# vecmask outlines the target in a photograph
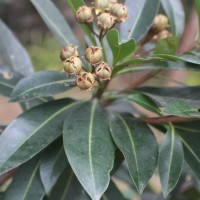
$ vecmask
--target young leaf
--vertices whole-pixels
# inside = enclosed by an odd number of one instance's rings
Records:
[[[160,114],[160,110],[159,109],[152,99],[146,95],[141,93],[138,93],[134,92],[133,94],[128,96],[127,99],[134,102],[139,105],[148,110],[155,113]]]
[[[110,30],[109,30],[106,36],[107,38],[108,43],[112,51],[113,57],[113,65],[114,65],[119,61],[121,61],[128,56],[134,53],[135,51],[135,47],[136,45],[134,40],[132,39],[129,40],[129,41],[121,43],[119,43],[119,34],[117,30],[116,29],[112,29]]]
[[[67,113],[71,111],[78,103],[68,99],[61,100],[50,102],[33,108],[22,114],[18,117],[12,122],[10,124],[0,136],[0,152],[2,152],[0,159],[0,174],[1,174],[11,169],[16,167],[25,162],[34,156],[60,136],[62,131],[62,125],[65,117]]]
[[[199,121],[193,121],[195,122],[180,123],[176,123],[175,126],[177,132],[181,138],[183,146],[184,151],[184,155],[187,162],[192,169],[200,180],[200,147],[199,149],[200,134],[199,136],[200,125]]]
[[[67,0],[67,1],[71,8],[74,12],[75,13],[78,9],[79,7],[85,5],[84,1],[82,0]],[[89,27],[87,25],[83,24],[81,24],[81,26],[83,30],[88,37],[91,41],[94,45],[96,43],[94,38]]]
[[[84,188],[93,200],[99,200],[100,198],[107,188],[110,180],[110,176],[109,174],[113,167],[114,159],[114,151],[115,149],[109,132],[108,123],[105,110],[100,106],[96,99],[91,102],[87,102],[83,104],[74,112],[67,116],[64,125],[64,147],[70,164],[74,172]]]
[[[164,39],[163,39],[160,41],[158,43],[155,48],[154,53],[155,54],[166,54],[175,55],[177,51],[179,43],[179,41],[178,37],[169,37]]]
[[[63,173],[62,173],[57,182],[53,188],[49,196],[48,200],[69,200],[82,199],[79,197],[81,197],[83,189],[72,170],[68,166],[68,169],[67,167]]]
[[[141,40],[145,34],[146,34],[150,27],[153,21],[156,14],[157,14],[160,3],[160,0],[150,0],[152,1],[146,0],[126,0],[125,3],[128,9],[129,17],[127,21],[120,26],[120,34],[122,38],[126,40],[132,38],[137,41]]]
[[[177,101],[173,101],[168,104],[167,105],[163,111],[164,114],[171,115],[186,117],[200,117],[200,113],[197,108],[195,108],[191,106],[186,102],[182,100],[175,100]]]
[[[163,7],[165,11],[169,18],[170,22],[170,26],[173,34],[180,37],[183,33],[185,24],[185,14],[183,6],[181,0],[161,0],[162,7]]]
[[[132,179],[137,190],[140,195],[143,191],[148,181],[154,173],[157,164],[158,146],[156,140],[150,128],[144,123],[134,119],[132,116],[126,115],[122,116],[118,115],[115,119],[111,119],[110,125],[110,129],[114,140],[116,144],[123,154],[128,165],[129,171]],[[148,161],[148,165],[146,164]]]
[[[13,34],[10,29],[6,26],[2,20],[0,18],[0,51],[2,55],[3,63],[8,66],[10,66],[14,69],[13,70],[25,76],[28,75],[34,71],[29,55]]]
[[[51,0],[30,0],[41,16],[51,31],[62,45],[68,45],[70,44],[77,45],[79,44],[75,36],[70,27],[66,21],[64,17],[58,9]]]
[[[59,93],[67,91],[70,87],[66,87],[71,85],[75,83],[75,78],[73,77],[68,77],[65,73],[61,73],[56,71],[39,71],[41,72],[36,72],[29,76],[21,80],[14,89],[11,95],[11,101],[24,101],[39,97],[51,96]]]
[[[2,65],[0,65],[0,95],[7,96],[5,97],[10,97],[10,93],[11,94],[13,89],[15,86],[19,81],[19,80],[23,78],[24,77],[20,74],[16,72],[10,68]]]
[[[176,130],[173,125],[171,125],[168,130],[165,136],[163,143],[161,144],[159,157],[158,164],[159,171],[162,188],[164,198],[166,198],[176,185],[179,179],[183,165],[184,157],[182,145],[179,137],[176,132]]]
[[[40,179],[39,172],[40,161],[37,157],[32,159],[23,165],[18,169],[16,174],[14,177],[14,179],[8,189],[4,198],[4,200],[29,200],[33,199],[42,200],[45,194],[45,192],[42,184]]]
[[[56,141],[46,149],[41,158],[40,172],[40,176],[45,189],[47,196],[50,192],[50,191],[55,184],[57,180],[68,164],[68,163],[64,150],[62,142],[62,139],[58,139],[60,140]]]

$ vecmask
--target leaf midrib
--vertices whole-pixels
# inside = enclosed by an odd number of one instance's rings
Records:
[[[138,179],[138,184],[140,184],[140,180],[139,169],[137,158],[135,145],[133,140],[131,136],[131,132],[127,124],[123,118],[119,115],[118,116],[120,120],[121,120],[123,125],[124,125],[126,130],[128,134],[129,140],[130,138],[131,145],[133,152],[135,160],[136,168],[138,176],[137,175]],[[135,182],[133,178],[132,179],[135,185],[138,190],[139,191],[140,191]]]
[[[68,82],[67,83],[72,82],[72,80],[75,81],[72,79],[67,79],[63,80],[55,81],[48,83],[42,84],[26,90],[18,95],[16,98],[20,98],[18,97],[25,95],[27,93],[40,88],[40,90],[43,86],[44,87],[52,85],[57,84],[61,83],[60,84]]]
[[[33,181],[37,171],[40,165],[41,161],[39,159],[38,165],[37,163],[35,170],[34,168],[33,174],[32,174],[28,183],[26,189],[22,198],[22,200],[25,200],[28,193],[30,187]]]
[[[90,169],[92,178],[92,182],[95,192],[96,190],[96,188],[95,181],[93,168],[92,155],[92,130],[93,128],[94,114],[97,103],[98,102],[94,101],[91,108],[91,112],[89,124],[89,128],[88,143],[88,153],[90,154],[88,154]]]
[[[25,139],[27,140],[25,140],[18,145],[17,146],[13,152],[9,157],[8,159],[1,163],[0,167],[2,167],[4,164],[5,163],[7,162],[9,158],[13,156],[14,154],[18,149],[20,147],[27,141],[39,130],[49,122],[55,117],[61,113],[62,112],[63,112],[74,105],[80,103],[78,102],[73,102],[75,103],[71,103],[71,104],[66,106],[55,113],[50,117],[47,119],[37,128],[30,134],[28,138]]]

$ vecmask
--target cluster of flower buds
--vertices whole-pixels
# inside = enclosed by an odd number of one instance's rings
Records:
[[[64,67],[64,71],[70,75],[72,75],[76,76],[76,85],[82,90],[91,90],[97,82],[105,81],[110,79],[112,71],[112,67],[107,63],[103,61],[103,52],[102,48],[94,46],[91,46],[86,49],[85,52],[84,56],[87,62],[91,65],[92,65],[92,70],[93,71],[89,72],[83,67],[83,63],[81,59],[78,54],[77,47],[69,45],[60,50],[60,58],[63,63]]]
[[[89,6],[84,5],[84,6],[79,7],[76,13],[76,18],[79,23],[83,23],[87,24],[92,23],[96,18],[96,23],[102,32],[108,30],[113,27],[116,23],[120,23],[125,21],[128,17],[128,12],[127,7],[120,3],[117,3],[117,0],[95,0],[94,2],[94,6],[89,7]]]
[[[160,40],[171,36],[171,34],[167,29],[169,26],[169,21],[167,17],[167,16],[160,14],[156,16],[152,25],[151,30],[155,35],[154,38],[155,39],[159,41]]]

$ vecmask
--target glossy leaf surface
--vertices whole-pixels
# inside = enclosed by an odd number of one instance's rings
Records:
[[[184,101],[182,100],[175,100],[177,101],[173,101],[168,104],[167,105],[163,111],[164,114],[179,116],[186,117],[200,117],[200,113],[197,108],[195,108],[192,106],[191,106]]]
[[[150,128],[144,123],[139,121],[132,118],[132,116],[126,115],[118,115],[115,119],[111,119],[110,125],[110,129],[114,140],[116,144],[123,154],[128,165],[131,177],[137,190],[140,195],[143,191],[147,183],[153,174],[156,167],[157,162],[158,148],[156,140]],[[146,164],[148,161],[148,165]]]
[[[154,53],[157,54],[166,54],[175,55],[177,51],[179,43],[179,39],[176,37],[169,37],[164,39],[163,39],[160,41],[158,43],[155,48]]]
[[[32,64],[32,63],[28,54],[24,48],[17,39],[11,31],[4,23],[1,19],[0,22],[0,51],[2,55],[3,63],[5,65],[10,66],[14,69],[13,70],[25,76],[31,74],[34,70]]]
[[[173,34],[180,37],[182,34],[184,30],[185,24],[185,14],[183,6],[181,0],[161,0],[161,4],[165,11],[170,21],[170,27],[172,31]]]
[[[200,180],[200,150],[199,146],[200,136],[200,125],[199,121],[193,121],[195,122],[177,123],[176,122],[175,127],[177,131],[177,132],[180,136],[182,141],[184,151],[184,155],[187,162],[191,168],[195,173]]]
[[[160,151],[158,163],[159,172],[162,188],[164,198],[166,198],[176,185],[179,179],[181,172],[184,160],[184,156],[183,151],[182,144],[180,139],[176,132],[175,128],[172,126],[170,126],[164,138],[164,140],[160,147]]]
[[[66,118],[64,125],[64,147],[70,164],[74,172],[84,188],[93,200],[99,200],[107,188],[110,180],[109,174],[113,167],[114,161],[114,148],[108,126],[108,122],[105,110],[100,106],[96,99],[91,102],[87,102],[83,104]]]
[[[34,158],[29,161],[20,167],[14,177],[14,179],[9,187],[8,191],[6,193],[4,200],[42,200],[44,195],[45,195],[45,191],[40,179],[39,172],[40,161],[38,158]]]
[[[150,0],[152,1],[146,0],[126,0],[125,3],[128,9],[129,17],[127,21],[122,24],[121,25],[120,30],[120,34],[123,40],[124,39],[128,39],[132,38],[137,41],[138,41],[143,38],[144,35],[146,34],[150,27],[153,21],[156,14],[157,14],[160,3],[160,0]]]
[[[14,101],[23,101],[39,97],[51,96],[68,90],[70,85],[74,84],[76,78],[72,77],[68,77],[65,73],[61,73],[56,71],[41,71],[39,72],[33,73],[33,74],[27,77],[26,77],[19,82],[13,91],[11,95],[11,100]]]
[[[72,170],[68,166],[68,169],[67,167],[63,173],[62,173],[57,182],[53,188],[48,199],[49,200],[76,200],[81,199],[81,196],[83,192],[83,189]]]
[[[47,148],[41,158],[40,172],[40,176],[45,189],[47,196],[56,182],[57,180],[68,164],[67,158],[63,147],[62,140],[61,138],[59,139],[49,146]]]
[[[68,44],[78,45],[78,42],[75,36],[70,27],[66,21],[64,17],[58,9],[51,0],[30,0],[31,2],[37,10],[44,21],[51,31],[62,45],[70,45]]]
[[[133,93],[133,94],[128,96],[127,99],[134,102],[139,105],[148,110],[155,113],[160,114],[160,110],[159,109],[152,99],[146,95],[141,93]]]
[[[132,39],[126,42],[120,43],[119,40],[119,34],[117,30],[115,29],[111,29],[113,30],[108,31],[107,35],[106,35],[108,43],[112,51],[113,57],[113,65],[114,65],[119,61],[121,61],[128,56],[134,53],[135,51],[135,41]]]
[[[4,153],[2,153],[0,159],[0,174],[18,166],[31,158],[51,143],[61,135],[63,122],[66,115],[70,109],[74,107],[78,103],[68,99],[65,99],[47,103],[43,105],[33,108],[22,114],[13,121],[9,125],[1,135],[0,138],[0,151]]]

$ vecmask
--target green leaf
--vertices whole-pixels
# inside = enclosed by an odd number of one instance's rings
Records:
[[[112,51],[113,57],[113,65],[114,65],[118,62],[123,60],[124,59],[128,56],[134,53],[135,51],[135,47],[136,45],[134,40],[132,39],[129,40],[129,41],[121,43],[119,43],[119,33],[116,29],[112,29],[110,30],[109,30],[106,36],[107,38],[108,43]]]
[[[2,54],[3,64],[9,66],[10,66],[14,69],[13,70],[25,76],[28,75],[34,71],[30,58],[28,54],[24,48],[19,42],[11,31],[4,23],[0,18],[0,53]]]
[[[162,144],[161,144],[159,157],[158,164],[159,171],[162,188],[164,198],[166,198],[176,185],[179,179],[182,169],[184,158],[183,150],[180,138],[179,137],[176,132],[176,129],[175,129],[172,124],[168,129],[168,130],[164,138],[164,140]]]
[[[43,19],[46,24],[49,28],[50,30],[55,36],[61,44],[65,46],[70,44],[77,45],[79,44],[76,38],[69,25],[66,21],[64,17],[58,9],[51,0],[30,0],[31,2],[37,10],[40,15]]]
[[[139,105],[148,110],[155,113],[160,114],[160,110],[159,109],[152,99],[146,95],[141,93],[138,93],[134,92],[134,93],[128,96],[127,99],[134,102]]]
[[[67,1],[74,13],[76,13],[76,12],[80,6],[86,5],[85,4],[83,0],[67,0]],[[85,33],[93,44],[94,44],[96,43],[94,38],[89,27],[86,25],[82,24],[80,25]]]
[[[68,164],[67,158],[65,154],[62,142],[62,139],[58,139],[60,140],[54,142],[53,144],[48,146],[41,158],[40,172],[40,176],[45,189],[47,196],[50,192],[50,191],[55,184],[57,180]]]
[[[200,4],[199,0],[194,0],[196,10],[197,10],[198,16],[199,22],[200,20]],[[200,36],[198,36],[198,41],[200,38]],[[200,23],[199,25],[199,31],[200,29]],[[199,35],[199,34],[198,33],[198,35]]]
[[[169,103],[176,100],[182,100],[193,106],[198,107],[200,106],[200,101],[199,103],[200,96],[199,89],[200,91],[200,86],[188,86],[186,87],[141,87],[137,89],[138,91],[143,93],[151,97],[157,104],[161,106],[165,106]]]
[[[128,67],[136,65],[134,66],[137,68],[136,66],[143,65],[147,64],[161,61],[165,61],[167,59],[154,57],[153,58],[149,57],[150,58],[135,58],[127,61],[121,64],[117,65],[116,65],[112,72],[113,75],[117,74],[119,71],[123,69]]]
[[[183,6],[181,0],[161,0],[162,7],[163,7],[166,13],[169,18],[170,22],[170,26],[173,34],[180,37],[183,33],[185,25],[185,14]]]
[[[167,105],[163,111],[162,113],[164,114],[171,115],[179,116],[184,117],[200,117],[200,113],[198,109],[191,106],[186,102],[182,100],[175,100],[177,101],[173,101],[168,104]]]
[[[123,40],[124,39],[128,39],[132,38],[137,41],[141,40],[148,31],[151,26],[152,23],[156,14],[157,14],[160,3],[160,0],[150,0],[152,1],[146,0],[126,0],[125,3],[128,9],[129,17],[127,21],[120,26],[120,34]]]
[[[67,91],[70,87],[66,87],[75,83],[75,78],[73,77],[68,77],[65,73],[61,73],[56,71],[39,71],[41,72],[36,72],[33,74],[21,80],[14,89],[11,95],[11,100],[14,101],[23,101],[28,100],[39,97],[51,96],[59,93]]]
[[[91,102],[87,102],[83,104],[74,112],[67,116],[64,125],[64,147],[70,164],[74,172],[84,188],[93,200],[99,200],[100,198],[107,188],[110,180],[109,174],[113,167],[114,161],[114,151],[115,149],[113,145],[108,126],[108,121],[105,110],[100,106],[96,99]]]
[[[53,188],[48,199],[49,200],[69,200],[82,199],[79,197],[81,197],[83,190],[83,189],[72,170],[68,167],[61,175],[58,180],[56,184]]]
[[[123,154],[128,165],[129,171],[132,179],[137,190],[140,195],[143,191],[148,181],[154,173],[157,164],[158,146],[156,140],[150,128],[146,124],[135,119],[131,116],[127,115],[122,116],[118,115],[115,119],[111,119],[110,125],[110,129],[114,140],[116,144]],[[148,166],[147,164],[148,161]]]
[[[30,159],[51,143],[61,135],[63,122],[67,113],[69,113],[78,103],[68,99],[61,100],[50,102],[33,108],[22,114],[18,117],[12,122],[10,124],[0,136],[0,150],[1,154],[0,161],[0,174],[1,174],[11,169],[16,167]]]
[[[155,54],[166,54],[175,55],[177,51],[179,43],[179,38],[177,37],[169,37],[164,39],[163,39],[160,41],[158,43],[155,48],[154,53]]]
[[[200,180],[200,150],[199,146],[200,136],[199,132],[200,128],[200,124],[199,121],[196,121],[192,122],[178,123],[174,124],[177,131],[177,132],[181,138],[183,146],[184,151],[184,155],[187,162],[192,169]]]
[[[20,74],[14,71],[8,67],[1,65],[0,66],[0,95],[7,96],[5,97],[10,97],[11,94],[13,89],[15,86],[19,81],[19,80],[23,78],[24,77]]]
[[[42,184],[40,179],[39,172],[40,161],[37,157],[32,159],[20,167],[14,177],[14,179],[9,187],[9,188],[5,195],[4,200],[42,200],[45,194],[45,192]]]

